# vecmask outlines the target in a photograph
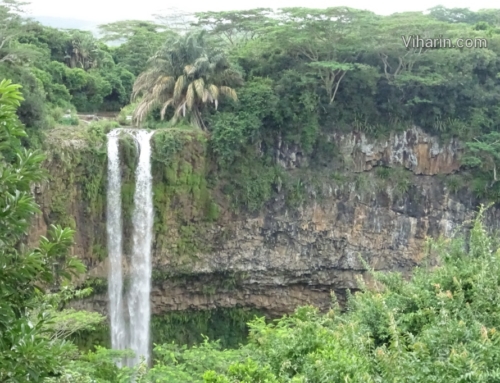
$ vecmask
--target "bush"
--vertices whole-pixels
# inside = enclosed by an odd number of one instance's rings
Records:
[[[375,281],[370,288],[360,279],[359,284],[360,292],[348,296],[347,312],[341,313],[337,303],[326,315],[311,307],[298,308],[294,314],[268,325],[261,319],[251,322],[250,344],[239,350],[242,357],[250,348],[252,357],[244,364],[236,362],[223,374],[211,370],[204,375],[205,382],[252,382],[256,381],[279,382],[423,382],[499,382],[500,342],[500,251],[482,224],[485,208],[481,209],[471,225],[468,242],[461,235],[451,239],[442,239],[429,242],[428,255],[439,259],[440,265],[434,268],[424,267],[416,268],[411,281],[406,281],[400,273],[370,272]]]
[[[77,116],[73,115],[64,115],[59,121],[61,124],[65,125],[78,126],[79,124],[79,120]]]
[[[102,136],[108,133],[112,130],[116,128],[120,127],[119,123],[115,121],[103,120],[101,121],[95,121],[90,123],[88,127],[88,130],[89,134],[96,136]]]
[[[55,107],[50,110],[50,116],[56,121],[61,121],[64,115],[65,115],[64,110],[60,107]]]
[[[117,120],[120,125],[128,126],[132,125],[132,123],[131,119],[127,118],[130,116],[131,117],[133,113],[136,106],[135,102],[134,104],[129,104],[123,107],[117,117]]]

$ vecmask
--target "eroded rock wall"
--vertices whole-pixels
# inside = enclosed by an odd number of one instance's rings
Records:
[[[377,270],[396,270],[407,274],[424,259],[425,238],[452,234],[464,220],[471,219],[479,203],[464,190],[450,193],[442,175],[451,174],[460,168],[461,147],[459,142],[440,143],[437,138],[429,136],[416,127],[378,142],[358,133],[328,136],[340,150],[345,166],[344,173],[350,176],[338,181],[329,168],[314,169],[299,148],[278,144],[275,156],[278,163],[289,172],[305,171],[320,181],[314,188],[306,185],[307,193],[305,201],[293,209],[286,205],[284,195],[279,191],[261,212],[254,214],[234,214],[226,211],[214,222],[193,221],[204,229],[195,232],[197,243],[201,243],[189,257],[179,257],[179,222],[172,213],[168,224],[156,231],[153,252],[154,284],[151,297],[153,312],[157,314],[173,310],[206,309],[221,307],[249,306],[268,311],[272,316],[289,312],[299,305],[313,304],[325,309],[330,303],[332,290],[342,300],[346,289],[356,289],[356,278],[366,274],[360,257]],[[85,208],[79,205],[78,186],[74,191],[68,190],[74,201],[69,206],[71,215],[75,217],[77,234],[74,252],[86,259],[89,266],[89,276],[106,278],[107,273],[107,259],[97,260],[86,242],[88,225],[95,225],[95,230],[102,230],[104,215],[85,216]],[[43,214],[34,221],[33,235],[45,232],[51,208],[51,184],[38,186],[37,195],[42,204]],[[394,172],[382,181],[375,171],[378,166],[407,168],[408,185],[402,190],[396,187],[401,172]],[[78,306],[106,312],[106,294],[97,294],[90,300],[79,302]],[[500,216],[499,210],[490,209],[487,219],[490,227],[497,228]],[[155,205],[158,212],[177,209],[170,198],[164,205]],[[363,182],[358,182],[356,177],[363,177]]]

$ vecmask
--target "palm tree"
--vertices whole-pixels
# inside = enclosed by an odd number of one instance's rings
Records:
[[[78,67],[87,70],[96,67],[98,63],[97,59],[98,51],[99,51],[95,40],[92,35],[86,32],[78,31],[72,31],[71,38],[67,52],[66,58],[68,65],[72,68]]]
[[[190,117],[192,124],[206,131],[201,115],[202,109],[210,102],[217,108],[220,97],[225,96],[236,101],[238,96],[232,86],[242,84],[241,75],[232,69],[222,51],[215,49],[211,50],[207,49],[203,31],[169,39],[161,50],[150,59],[150,67],[137,78],[133,87],[132,100],[142,97],[133,115],[134,122],[140,124],[150,112],[156,108],[161,107],[160,115],[163,121],[166,112],[169,107],[173,108],[174,114],[171,122],[175,123],[182,117]]]

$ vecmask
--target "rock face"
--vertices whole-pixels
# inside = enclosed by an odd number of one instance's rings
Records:
[[[398,133],[392,133],[388,139],[376,141],[367,137],[364,133],[336,134],[324,137],[329,141],[335,143],[345,160],[353,165],[352,170],[357,171],[367,171],[378,165],[395,166],[403,166],[418,175],[426,175],[447,174],[457,171],[460,167],[459,157],[462,151],[462,146],[460,142],[454,139],[445,144],[440,143],[437,137],[430,136],[416,126],[406,131]],[[302,155],[301,149],[297,145],[287,146],[278,141],[276,158],[278,163],[285,168],[290,169],[306,166],[308,158]]]
[[[341,300],[346,289],[356,289],[356,276],[364,274],[365,268],[360,261],[359,256],[377,270],[409,271],[424,259],[424,244],[427,236],[451,235],[463,221],[472,217],[474,211],[471,202],[464,198],[454,197],[443,191],[443,186],[431,177],[419,177],[405,196],[396,197],[382,191],[360,196],[355,190],[334,190],[322,201],[313,202],[296,211],[281,210],[269,211],[257,217],[236,220],[229,223],[233,230],[231,237],[214,251],[198,255],[199,259],[193,263],[191,271],[196,277],[181,287],[167,280],[156,286],[153,293],[154,310],[158,312],[191,308],[211,308],[217,306],[249,305],[269,310],[276,314],[283,314],[298,305],[309,303],[326,308],[330,302],[330,292],[335,291]],[[220,289],[211,295],[204,292],[203,287],[212,284],[220,272],[245,274],[234,289]],[[155,269],[169,270],[169,259],[156,254]],[[215,241],[224,227],[214,229],[206,239]],[[493,211],[493,217],[498,217],[498,212]]]
[[[448,174],[458,170],[460,166],[459,159],[462,148],[459,141],[453,140],[443,146],[435,137],[431,137],[418,128],[414,127],[402,133],[393,133],[388,141],[376,142],[368,140],[364,134],[360,135],[353,134],[335,137],[346,156],[352,156],[356,165],[363,170],[369,170],[374,166],[382,164],[391,165],[401,165],[418,175],[425,175]]]
[[[317,175],[321,180],[319,188],[309,191],[306,201],[297,208],[286,207],[283,194],[278,193],[267,205],[266,209],[255,215],[225,215],[215,223],[207,225],[200,238],[203,244],[194,257],[180,262],[157,237],[153,251],[155,279],[151,296],[153,312],[157,314],[173,310],[204,309],[219,307],[249,306],[268,311],[272,316],[289,312],[299,305],[314,304],[324,309],[330,304],[332,290],[341,301],[346,289],[357,289],[356,278],[367,274],[360,257],[376,270],[395,270],[407,274],[425,259],[425,238],[452,234],[461,223],[473,216],[478,202],[464,191],[450,192],[442,178],[434,175],[452,173],[459,169],[460,144],[454,140],[444,145],[416,128],[404,132],[392,135],[387,141],[375,142],[360,134],[333,135],[329,138],[335,142],[347,162],[352,164],[351,171],[358,172],[364,177],[363,189],[353,178],[339,182],[325,176],[326,169]],[[407,169],[409,184],[405,191],[397,190],[390,178],[382,183],[372,168],[380,165],[401,166]],[[276,155],[277,162],[287,169],[307,168],[308,159],[301,154],[300,149],[278,145]],[[91,300],[79,302],[77,306],[106,312],[106,294],[97,294]],[[89,275],[96,277],[107,277],[106,260],[89,263]],[[488,222],[492,228],[498,227],[500,211],[492,208],[488,214]],[[77,236],[76,252],[89,259],[88,250],[83,244],[84,235]],[[33,234],[39,234],[47,228],[44,220],[39,218],[34,222]],[[39,197],[50,192],[50,185],[46,185],[37,191]],[[76,202],[73,207],[75,217],[81,209]],[[44,215],[49,215],[50,206],[43,205]],[[76,218],[83,224],[85,218]]]

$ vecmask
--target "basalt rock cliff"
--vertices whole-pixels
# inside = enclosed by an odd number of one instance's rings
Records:
[[[356,277],[367,274],[363,259],[376,270],[396,270],[406,274],[425,259],[425,238],[451,235],[463,222],[472,217],[479,203],[462,185],[451,190],[447,179],[460,168],[461,144],[453,140],[444,143],[416,128],[376,141],[359,133],[324,136],[336,149],[336,154],[319,166],[298,147],[276,142],[274,160],[287,175],[302,175],[302,199],[291,207],[287,202],[286,193],[278,180],[273,183],[273,195],[260,211],[235,213],[226,202],[226,195],[209,179],[215,172],[206,153],[206,141],[198,134],[182,133],[190,138],[178,140],[176,145],[166,145],[164,139],[155,144],[155,152],[175,147],[170,160],[160,161],[158,156],[153,157],[155,205],[155,226],[152,307],[155,314],[188,309],[209,309],[217,307],[253,307],[278,315],[289,312],[299,305],[314,304],[324,309],[330,304],[332,291],[342,300],[346,289],[357,289]],[[106,158],[103,143],[95,149],[85,139],[54,136],[48,141],[46,166],[51,176],[50,181],[33,189],[43,212],[34,219],[31,239],[45,233],[49,224],[62,221],[74,227],[76,243],[72,250],[88,264],[88,280],[105,280],[107,273],[105,233],[105,215]],[[108,304],[104,288],[89,299],[79,302],[78,306],[105,312]],[[130,200],[133,172],[124,164],[124,203]],[[500,212],[494,208],[489,210],[487,220],[492,229],[498,226]],[[210,219],[203,218],[214,205],[218,213]],[[133,163],[133,155],[123,151],[123,161]],[[125,220],[131,217],[125,210]]]

